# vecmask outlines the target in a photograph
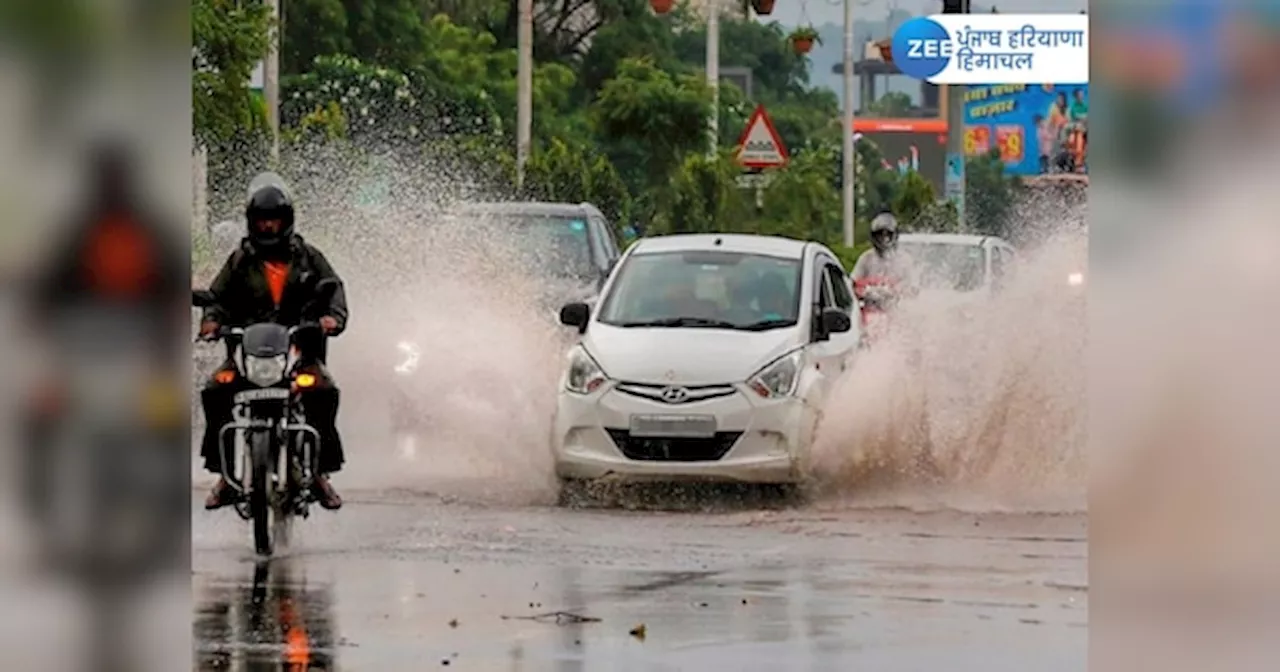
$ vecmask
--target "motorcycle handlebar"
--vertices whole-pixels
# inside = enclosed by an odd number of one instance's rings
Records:
[[[241,337],[245,334],[245,329],[241,327],[235,327],[219,326],[217,330],[210,334],[201,334],[197,336],[197,342],[213,342],[224,339],[228,337]],[[323,330],[318,321],[306,321],[288,328],[288,335],[291,339],[299,331],[304,329],[315,328]]]

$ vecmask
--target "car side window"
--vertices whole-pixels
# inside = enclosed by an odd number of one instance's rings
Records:
[[[816,283],[819,290],[819,309],[821,310],[833,306],[832,292],[827,274],[820,270],[817,274]]]
[[[1003,250],[998,247],[990,247],[991,261],[991,280],[993,286],[998,287],[1002,282],[1006,270],[1005,265],[1005,255]]]
[[[854,300],[848,282],[847,277],[841,267],[831,262],[827,262],[826,269],[827,280],[833,297],[835,306],[846,312],[852,311]]]
[[[596,217],[592,217],[594,222],[602,240],[603,246],[605,249],[607,259],[611,262],[615,261],[620,254],[614,239],[613,230],[609,223],[603,219]]]

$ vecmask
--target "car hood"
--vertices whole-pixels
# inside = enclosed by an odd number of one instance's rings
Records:
[[[760,332],[694,328],[621,328],[594,322],[583,339],[583,345],[611,379],[627,382],[661,384],[704,385],[741,382],[797,345],[797,327]]]

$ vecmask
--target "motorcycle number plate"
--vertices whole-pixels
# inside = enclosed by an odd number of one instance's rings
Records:
[[[273,400],[285,400],[289,398],[291,393],[288,389],[274,388],[250,390],[237,393],[234,397],[235,403],[243,403],[256,401]]]
[[[630,431],[633,437],[665,437],[707,438],[715,436],[717,429],[716,417],[708,415],[633,415],[630,419]]]

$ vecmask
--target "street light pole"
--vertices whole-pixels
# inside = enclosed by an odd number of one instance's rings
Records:
[[[964,85],[948,84],[946,90],[947,153],[944,189],[946,198],[955,205],[961,229],[966,228],[965,207],[965,162],[966,158],[964,144],[964,101],[966,89]],[[943,14],[970,14],[970,0],[943,0]]]
[[[518,83],[517,136],[517,188],[523,188],[526,164],[530,155],[532,115],[533,25],[533,0],[519,0],[518,13]]]
[[[279,125],[280,121],[279,80],[279,54],[282,28],[278,20],[280,15],[280,0],[266,0],[273,27],[270,35],[263,73],[263,86],[271,137],[271,159],[273,166],[279,161]]]
[[[855,243],[854,233],[855,211],[855,191],[854,186],[855,174],[854,123],[854,104],[853,100],[854,82],[854,19],[853,0],[844,0],[843,89],[843,225],[843,242],[846,247],[853,247]]]
[[[707,6],[706,74],[707,82],[712,94],[712,103],[708,119],[708,131],[709,139],[708,158],[715,158],[718,146],[719,67],[720,63],[719,51],[720,35],[720,26],[718,0],[711,0]]]

